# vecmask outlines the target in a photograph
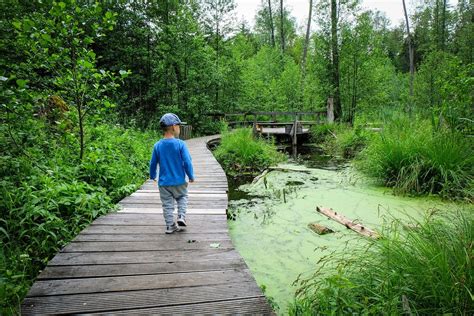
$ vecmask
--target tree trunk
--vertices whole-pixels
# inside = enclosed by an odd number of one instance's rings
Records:
[[[274,28],[273,18],[272,13],[271,0],[268,0],[269,15],[270,19],[271,37],[271,38],[272,47],[275,47],[275,43]]]
[[[339,65],[338,42],[338,23],[337,4],[337,0],[331,0],[331,34],[332,68],[332,91],[334,107],[334,120],[337,121],[341,119],[342,115],[342,110],[340,96],[339,70]]]
[[[410,31],[408,15],[406,7],[405,0],[402,0],[407,31],[408,41],[409,54],[410,72],[410,96],[408,112],[411,113],[413,100],[414,90],[413,92],[414,74],[414,56],[413,45]]]
[[[84,153],[84,133],[83,118],[81,108],[81,106],[78,106],[79,125],[80,144],[80,161],[82,161]]]
[[[313,0],[310,0],[309,3],[309,13],[307,27],[306,34],[303,51],[302,61],[301,65],[302,71],[302,75],[304,79],[305,73],[305,69],[307,53],[308,48],[309,44],[310,30],[311,26],[312,12]]]
[[[282,54],[285,50],[285,46],[284,31],[284,13],[283,8],[284,10],[283,4],[283,0],[280,0],[280,28],[281,42],[281,46]]]
[[[306,67],[307,49],[308,51],[310,33],[312,14],[312,12],[313,0],[309,0],[309,14],[308,18],[306,34],[305,39],[302,56],[301,65],[301,85],[300,83],[301,89],[300,101],[302,109],[304,106],[304,89],[305,83]]]
[[[219,29],[219,23],[217,23],[216,26],[216,72],[219,72]],[[219,83],[217,80],[215,87],[215,101],[216,109],[220,108],[219,107]]]
[[[445,50],[446,34],[446,11],[447,1],[445,0],[443,0],[443,10],[442,14],[441,37],[441,50],[443,51]]]

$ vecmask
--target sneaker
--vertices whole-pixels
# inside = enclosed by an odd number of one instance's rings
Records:
[[[171,234],[175,232],[175,231],[179,231],[180,230],[178,226],[174,223],[173,225],[169,226],[167,226],[165,233],[167,234]]]
[[[187,226],[186,224],[185,217],[183,215],[179,215],[177,220],[178,226]]]

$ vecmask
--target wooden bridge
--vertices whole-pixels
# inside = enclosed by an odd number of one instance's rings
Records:
[[[228,183],[224,172],[207,147],[207,142],[216,137],[204,137],[186,141],[192,156],[197,181],[189,186],[189,204],[187,214],[188,227],[185,231],[166,236],[158,188],[149,180],[139,190],[120,202],[121,210],[98,218],[50,261],[31,288],[22,305],[22,314],[168,314],[274,314],[245,263],[233,246],[228,234],[226,211]]]
[[[227,113],[218,113],[208,114],[211,116],[225,121],[231,127],[237,127],[252,126],[255,135],[266,136],[285,136],[290,139],[293,146],[297,145],[298,136],[304,135],[308,135],[310,130],[309,126],[325,123],[331,116],[329,106],[327,110],[304,112],[281,112],[275,111],[259,112]],[[305,120],[302,118],[310,118]]]

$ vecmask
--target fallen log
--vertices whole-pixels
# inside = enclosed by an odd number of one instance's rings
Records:
[[[333,230],[320,224],[316,223],[312,223],[308,224],[308,226],[310,229],[319,235],[323,235],[334,232]]]
[[[344,215],[339,214],[330,208],[325,208],[317,206],[316,210],[320,213],[337,222],[358,233],[364,236],[372,238],[379,238],[378,234],[374,231],[345,217]]]
[[[311,170],[299,169],[288,168],[278,167],[268,167],[268,168],[264,170],[261,174],[257,176],[253,179],[252,184],[254,184],[260,180],[262,178],[266,176],[268,172],[272,171],[291,172],[300,172],[308,174],[311,174]]]
[[[300,172],[310,174],[311,172],[311,170],[301,169],[286,168],[280,167],[269,167],[268,170],[273,171],[290,172]]]
[[[256,183],[268,173],[269,171],[267,168],[263,173],[257,176],[253,179],[252,184],[255,184]]]

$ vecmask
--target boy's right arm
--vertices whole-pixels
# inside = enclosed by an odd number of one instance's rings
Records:
[[[156,151],[156,146],[153,146],[152,153],[152,157],[151,157],[149,174],[151,179],[155,181],[156,181],[156,174],[157,166],[159,159],[159,154],[157,150]]]

